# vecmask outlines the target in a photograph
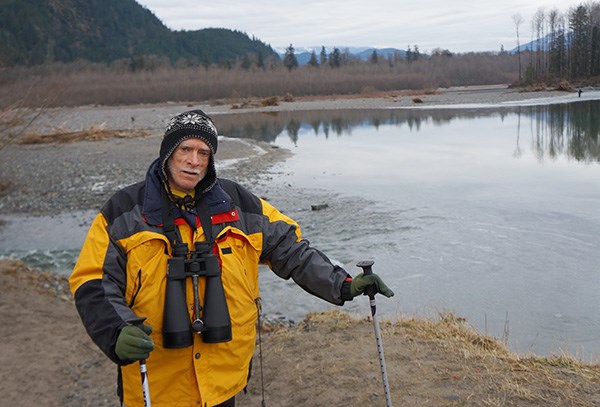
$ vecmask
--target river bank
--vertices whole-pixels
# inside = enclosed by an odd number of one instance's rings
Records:
[[[272,115],[300,111],[324,111],[366,109],[410,109],[476,106],[483,107],[535,103],[541,99],[546,103],[563,103],[579,99],[577,93],[551,90],[525,92],[499,85],[490,86],[450,88],[427,94],[408,94],[399,92],[380,95],[333,98],[304,99],[266,104],[259,100],[243,103],[169,103],[154,105],[120,106],[88,106],[18,111],[14,131],[6,130],[3,137],[16,134],[2,144],[0,168],[0,214],[54,215],[79,210],[97,209],[117,188],[136,182],[144,177],[148,164],[156,157],[165,125],[172,116],[186,110],[201,109],[212,116],[220,127],[224,117],[249,113]],[[249,186],[260,183],[267,169],[288,156],[289,152],[274,148],[270,144],[220,137],[217,159],[217,168],[220,177],[231,178]],[[583,93],[582,98],[597,97],[598,91],[590,88]]]
[[[443,314],[436,320],[402,319],[393,323],[383,321],[381,326],[392,400],[402,406],[589,406],[600,405],[600,365],[586,365],[564,355],[548,358],[516,356],[497,340],[476,334],[463,319],[451,314]],[[0,323],[4,327],[0,334],[0,351],[3,361],[0,367],[0,391],[7,406],[118,406],[116,394],[116,368],[95,346],[87,336],[69,295],[65,278],[30,268],[21,262],[2,260],[0,264]],[[236,406],[260,406],[263,390],[261,379],[263,375],[265,398],[268,406],[340,406],[363,405],[384,406],[385,402],[372,323],[367,319],[355,319],[341,312],[308,315],[306,319],[291,327],[262,326],[263,371],[261,376],[258,348],[255,355],[254,372],[247,393],[238,395]]]

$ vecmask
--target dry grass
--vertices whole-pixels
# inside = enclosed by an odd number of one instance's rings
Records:
[[[587,364],[567,355],[552,357],[520,356],[510,351],[495,338],[480,335],[463,319],[451,313],[441,313],[437,319],[403,318],[396,322],[382,321],[381,325],[387,369],[393,403],[405,407],[438,406],[495,406],[538,407],[557,406],[586,407],[600,405],[600,365]],[[268,405],[336,406],[343,405],[363,405],[384,406],[385,402],[371,318],[356,318],[339,311],[308,314],[305,320],[292,328],[263,329],[262,343],[266,400]],[[82,399],[110,398],[114,391],[114,365],[99,352],[91,352],[93,346],[86,337],[73,307],[63,310],[53,296],[71,302],[65,278],[30,269],[20,261],[0,260],[0,275],[8,303],[13,304],[26,297],[15,311],[27,311],[27,316],[5,321],[14,313],[4,313],[4,325],[14,329],[11,335],[3,336],[3,345],[17,349],[17,356],[6,360],[13,360],[13,366],[32,358],[29,346],[22,340],[32,335],[32,325],[27,321],[41,309],[49,309],[40,324],[34,324],[34,335],[67,329],[77,333],[67,340],[58,333],[47,336],[45,357],[38,360],[41,375],[32,382],[39,386],[47,385],[44,399],[37,398],[38,405],[59,405],[76,390]],[[255,365],[247,394],[241,393],[236,398],[236,406],[258,406],[262,397],[260,364],[255,353]],[[12,375],[5,373],[9,400],[14,406],[17,400],[30,406],[29,394],[22,391],[21,378],[11,381]],[[75,379],[82,373],[96,378],[93,387],[87,381],[80,383]],[[22,295],[29,286],[50,295]],[[69,371],[69,366],[87,366],[86,370]],[[11,365],[4,363],[2,373],[11,372]],[[50,381],[58,374],[60,378],[58,386]],[[83,401],[78,405],[92,405]]]
[[[52,272],[38,270],[29,266],[22,261],[18,260],[2,259],[0,262],[0,274],[13,276],[19,283],[35,287],[38,292],[50,295],[54,295],[63,300],[72,302],[72,298],[69,294],[69,285],[66,277]]]
[[[191,67],[185,68],[160,68],[150,71],[129,72],[105,66],[53,66],[5,70],[0,78],[0,107],[14,103],[17,97],[24,99],[25,106],[39,106],[42,100],[46,106],[66,106],[92,104],[102,104],[111,105],[148,103],[228,100],[233,101],[251,98],[266,99],[273,97],[286,99],[310,96],[372,94],[405,90],[421,92],[441,87],[491,84],[512,82],[518,75],[518,65],[514,56],[465,54],[446,58],[434,58],[408,63],[401,61],[377,64],[354,63],[333,69],[327,66],[318,68],[302,67],[289,71],[285,69],[257,69],[253,70]],[[47,95],[53,95],[54,99],[50,102]],[[36,85],[31,88],[32,80]]]
[[[500,340],[477,333],[465,320],[451,313],[441,313],[437,319],[403,318],[396,322],[380,322],[388,371],[394,398],[403,405],[417,406],[424,405],[525,406],[582,406],[600,405],[600,365],[590,365],[568,355],[546,357],[534,356],[522,356],[510,351]],[[362,345],[362,335],[369,331],[370,319],[358,319],[338,311],[322,313],[312,313],[292,331],[277,332],[269,339],[286,337],[286,351],[303,352],[289,344],[300,335],[309,334],[317,337],[322,334],[324,341],[334,341],[337,336],[351,338],[352,343],[348,344],[350,354]],[[374,345],[374,338],[370,337],[365,346]],[[348,355],[347,360],[358,362]],[[279,347],[284,346],[275,339]],[[307,348],[306,352],[315,352]]]
[[[42,134],[35,132],[24,133],[18,140],[18,144],[38,144],[61,143],[67,143],[81,141],[98,141],[113,138],[122,138],[145,137],[149,135],[149,131],[140,129],[136,130],[116,130],[106,129],[96,126],[90,128],[78,131],[70,131],[58,130],[49,134]]]
[[[555,86],[555,90],[559,91],[574,92],[576,91],[575,87],[569,82],[565,80],[562,81],[561,81]]]
[[[399,322],[397,326],[415,336],[431,342],[453,354],[461,356],[465,371],[475,372],[471,366],[481,364],[485,369],[486,375],[476,375],[485,378],[485,384],[492,395],[486,404],[492,406],[507,405],[508,401],[516,399],[530,402],[536,405],[560,405],[583,406],[591,405],[589,395],[595,391],[600,390],[600,365],[589,365],[569,355],[552,356],[548,357],[533,356],[523,357],[507,349],[505,345],[495,338],[481,335],[468,325],[465,320],[450,313],[440,314],[439,320],[423,320],[411,319]],[[460,379],[466,380],[467,376]]]
[[[41,112],[41,108],[39,111],[32,113],[26,109],[21,109],[21,103],[18,102],[0,111],[0,150],[1,150],[18,138],[27,130],[39,115]]]

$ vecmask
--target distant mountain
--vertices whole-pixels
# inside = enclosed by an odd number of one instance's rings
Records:
[[[549,49],[551,42],[552,35],[548,34],[546,37],[528,42],[512,49],[507,52],[512,53],[516,53],[520,50],[522,52],[530,51],[534,52],[538,50],[545,50]],[[568,32],[565,37],[565,45],[568,47],[570,43],[571,34],[572,33]]]
[[[540,47],[540,49],[543,49],[543,45],[541,40],[535,40],[524,44],[522,44],[518,47],[516,47],[508,51],[509,53],[514,54],[520,51],[520,52],[535,51]]]
[[[247,54],[257,54],[264,58],[277,55],[271,47],[238,31],[214,28],[194,31],[171,31],[150,11],[133,0],[0,0],[0,66],[31,65],[55,62],[70,62],[81,59],[96,62],[107,62],[144,55],[152,55],[168,58],[172,61],[185,60],[191,63],[223,63],[230,62]]]
[[[342,52],[347,51],[350,55],[363,61],[368,61],[371,57],[375,49],[379,58],[388,58],[396,54],[403,59],[406,55],[406,51],[393,48],[354,47],[336,47]],[[295,55],[299,65],[304,65],[308,63],[314,49],[314,51],[318,60],[323,46],[318,47],[308,47],[306,48],[302,47],[294,48],[295,51]],[[286,49],[276,49],[277,53],[281,59],[285,55]],[[333,52],[334,47],[325,46],[325,49],[328,56]]]
[[[369,48],[355,54],[357,56],[362,60],[365,61],[369,60],[372,56],[374,50],[377,52],[378,57],[383,58],[388,58],[397,55],[402,58],[406,58],[406,51],[393,48]]]

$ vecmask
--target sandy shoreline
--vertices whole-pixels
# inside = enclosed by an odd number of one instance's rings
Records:
[[[549,91],[530,93],[514,91],[500,85],[489,87],[453,88],[429,95],[395,95],[302,100],[266,107],[255,101],[242,108],[234,108],[232,104],[172,103],[139,106],[58,108],[45,111],[36,119],[34,129],[45,134],[58,128],[76,130],[99,126],[109,129],[146,130],[147,136],[96,141],[87,140],[64,144],[10,145],[0,152],[0,215],[22,214],[26,216],[63,213],[96,208],[117,188],[140,179],[157,151],[165,121],[173,115],[192,108],[201,108],[213,116],[256,112],[272,113],[307,110],[418,108],[480,104],[525,103],[532,99],[550,98],[557,100],[578,98],[575,93]],[[384,324],[384,343],[393,399],[396,404],[407,406],[493,405],[498,406],[600,406],[600,365],[589,366],[567,358],[546,359],[514,355],[493,339],[471,333],[465,320],[446,316],[445,320],[426,329],[423,321],[402,321]],[[115,392],[116,368],[93,344],[86,335],[62,278],[32,270],[20,262],[0,261],[0,351],[0,391],[7,406],[118,406]],[[312,316],[292,330],[265,332],[262,345],[265,356],[265,391],[268,406],[320,406],[385,405],[371,324],[369,320],[352,320],[343,315]],[[219,176],[234,176],[249,180],[264,175],[273,164],[285,159],[290,153],[263,143],[224,139],[219,143],[219,159],[233,164],[219,168]],[[238,406],[260,406],[260,374],[256,369],[247,395],[239,395]],[[417,96],[423,103],[413,102]]]

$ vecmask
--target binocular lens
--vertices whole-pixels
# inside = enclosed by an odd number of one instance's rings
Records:
[[[193,337],[191,329],[189,314],[187,310],[185,291],[185,280],[167,280],[163,325],[163,346],[166,348],[183,348],[193,345]]]
[[[201,333],[203,341],[207,343],[217,343],[230,341],[232,337],[230,318],[221,278],[221,272],[217,256],[209,252],[208,245],[200,247],[196,244],[197,251],[191,252],[189,258],[185,255],[169,259],[163,322],[163,347],[168,348],[181,348],[193,345],[193,331]],[[195,282],[198,276],[206,277],[203,314],[201,320],[200,315],[196,315],[192,324],[186,301],[186,277],[192,277]],[[199,310],[197,287],[195,295],[196,310]],[[176,254],[184,253],[181,247],[177,249]]]

